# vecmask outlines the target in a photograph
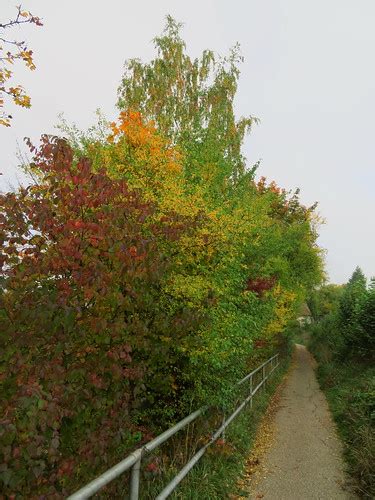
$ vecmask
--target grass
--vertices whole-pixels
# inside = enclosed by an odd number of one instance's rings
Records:
[[[320,361],[317,372],[320,384],[327,397],[332,413],[337,424],[339,434],[345,444],[345,458],[348,465],[348,471],[353,479],[353,487],[361,498],[371,499],[375,498],[375,431],[374,427],[375,417],[375,367],[362,361],[338,362],[331,361],[324,362]]]
[[[286,357],[272,375],[264,389],[260,389],[254,398],[252,409],[248,404],[243,410],[228,426],[225,433],[225,440],[221,439],[209,447],[206,453],[176,488],[169,498],[173,499],[196,500],[212,500],[225,499],[248,493],[242,491],[238,481],[244,471],[245,465],[255,439],[258,427],[265,413],[271,398],[288,368],[290,359]],[[222,422],[222,415],[209,412],[199,421],[191,425],[186,432],[181,431],[173,438],[169,440],[143,460],[140,488],[140,500],[153,500],[181,469],[184,465],[209,438]],[[121,498],[128,498],[129,480],[129,474],[125,474],[110,486],[100,492],[93,498],[116,498],[121,491]]]
[[[228,498],[232,495],[240,495],[244,493],[238,485],[238,480],[244,469],[245,464],[254,442],[259,424],[268,406],[270,399],[280,382],[290,362],[285,360],[274,373],[264,392],[262,388],[254,398],[253,409],[247,406],[227,428],[224,442],[212,445],[198,463],[184,479],[170,497],[171,499],[212,500]],[[161,478],[155,478],[147,483],[143,483],[143,491],[140,496],[141,499],[154,499],[164,486],[172,479],[179,469],[173,467]]]

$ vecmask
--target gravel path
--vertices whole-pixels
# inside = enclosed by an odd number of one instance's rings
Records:
[[[281,394],[280,405],[274,419],[274,440],[264,458],[264,469],[260,480],[251,487],[250,499],[279,500],[320,500],[352,499],[357,498],[344,490],[345,476],[341,445],[335,430],[325,397],[319,387],[314,371],[314,360],[304,346],[297,344],[294,360],[294,366],[287,379]]]

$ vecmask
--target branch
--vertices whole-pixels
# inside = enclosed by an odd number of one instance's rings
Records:
[[[40,17],[34,16],[29,12],[24,11],[24,13],[21,9],[21,5],[17,7],[18,10],[17,15],[15,19],[11,20],[7,23],[0,23],[0,29],[4,29],[10,28],[16,25],[26,24],[29,23],[33,23],[37,25],[38,26],[43,26],[43,22],[42,24]]]
[[[15,45],[19,47],[20,46],[21,46],[25,44],[25,41],[22,41],[18,42],[14,40],[15,41],[8,40],[1,37],[0,36],[0,41],[6,43]]]

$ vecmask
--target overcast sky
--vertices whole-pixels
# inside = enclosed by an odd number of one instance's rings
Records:
[[[16,147],[26,135],[35,141],[43,133],[54,133],[58,113],[63,111],[67,120],[84,129],[95,121],[94,110],[99,107],[110,120],[116,117],[116,94],[125,59],[133,57],[149,60],[154,54],[152,38],[161,32],[166,14],[170,13],[185,25],[183,34],[190,54],[194,56],[209,47],[223,56],[238,40],[244,56],[237,103],[238,115],[255,115],[262,120],[245,142],[245,153],[250,165],[262,158],[259,173],[289,189],[300,187],[302,201],[307,204],[319,201],[319,211],[326,221],[320,232],[319,244],[327,250],[327,269],[332,282],[341,283],[347,280],[358,264],[368,276],[375,275],[375,167],[374,163],[375,71],[375,0],[195,0],[185,1],[159,0],[155,1],[97,0],[23,0],[22,7],[43,18],[44,28],[23,27],[18,34],[26,38],[34,51],[37,70],[30,73],[18,66],[16,82],[24,84],[32,99],[32,110],[11,109],[15,121],[11,129],[0,128],[0,188],[6,190],[22,177],[17,168]],[[8,20],[20,0],[0,0],[0,22]]]

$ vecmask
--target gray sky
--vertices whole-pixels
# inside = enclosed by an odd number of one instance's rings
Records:
[[[37,70],[32,72],[16,67],[16,83],[22,83],[32,98],[32,110],[10,109],[15,119],[11,129],[0,128],[0,187],[5,190],[22,176],[17,169],[17,143],[27,136],[36,141],[42,133],[54,133],[58,113],[64,111],[66,119],[84,129],[94,122],[94,110],[100,107],[110,120],[116,117],[116,93],[125,59],[135,57],[149,60],[154,54],[151,39],[163,29],[165,15],[169,13],[185,24],[184,35],[189,53],[196,56],[205,48],[211,48],[223,56],[238,40],[244,56],[237,106],[238,115],[256,115],[262,120],[246,141],[245,152],[250,164],[262,158],[259,173],[289,189],[300,187],[302,200],[307,205],[319,201],[319,211],[326,221],[320,232],[320,245],[327,249],[327,268],[332,282],[346,282],[357,264],[368,276],[375,275],[375,170],[374,159],[375,73],[375,0],[369,0],[199,0],[182,1],[68,0],[23,0],[22,7],[43,18],[44,28],[21,28],[20,36],[26,38],[34,51]],[[0,20],[7,20],[18,2],[14,0],[1,0]]]

